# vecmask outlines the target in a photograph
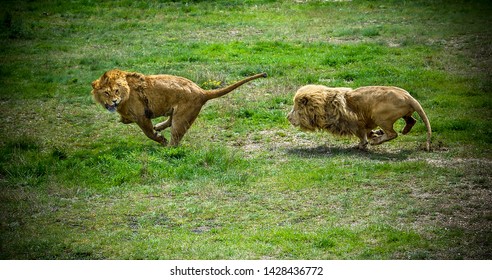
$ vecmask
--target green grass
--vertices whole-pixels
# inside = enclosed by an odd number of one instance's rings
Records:
[[[490,259],[492,255],[491,136],[492,99],[490,45],[491,5],[486,1],[247,1],[107,1],[95,4],[91,1],[25,1],[4,3],[0,9],[0,195],[0,259]],[[424,153],[425,128],[420,120],[410,133],[363,153],[354,149],[356,138],[339,138],[326,133],[304,133],[290,126],[286,118],[296,89],[308,83],[336,86],[395,85],[406,89],[420,101],[433,127],[433,153]],[[117,115],[108,113],[92,100],[90,83],[112,67],[149,74],[163,73],[184,76],[205,88],[217,88],[264,70],[270,77],[252,82],[224,97],[208,103],[178,148],[164,148],[146,138],[137,126],[119,124]],[[397,130],[402,130],[404,122],[396,123]]]

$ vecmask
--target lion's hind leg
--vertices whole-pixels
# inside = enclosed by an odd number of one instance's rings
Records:
[[[405,119],[406,124],[402,131],[402,134],[407,134],[412,128],[415,125],[416,121],[411,115],[408,115],[403,117],[404,121]]]
[[[166,121],[159,123],[154,126],[154,130],[159,131],[161,131],[169,127],[171,127],[172,123],[172,117],[173,116],[169,117]]]
[[[173,116],[171,128],[171,137],[170,146],[177,146],[185,134],[197,117],[200,111],[201,107],[194,108],[189,108],[185,111],[175,111]]]
[[[397,138],[398,135],[396,131],[394,130],[392,122],[385,122],[381,124],[379,124],[384,133],[382,135],[373,137],[370,141],[371,146],[372,145],[378,145],[390,140]]]
[[[169,112],[165,115],[170,117],[165,121],[160,123],[159,123],[154,126],[154,130],[159,131],[161,131],[169,127],[171,127],[172,123],[173,113],[174,115],[174,109],[171,109],[170,112]]]

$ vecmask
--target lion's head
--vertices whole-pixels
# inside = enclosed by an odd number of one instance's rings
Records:
[[[334,123],[338,122],[342,115],[346,115],[345,108],[346,105],[343,93],[353,90],[350,88],[329,88],[324,86],[308,85],[298,90],[294,98],[294,104],[293,108],[289,113],[287,117],[290,123],[294,126],[299,126],[302,130],[313,131],[320,129],[329,129]]]
[[[115,69],[105,72],[99,79],[92,82],[92,92],[94,99],[110,112],[114,112],[118,106],[125,102],[129,98],[130,89],[144,82],[144,75],[137,73],[131,73]]]

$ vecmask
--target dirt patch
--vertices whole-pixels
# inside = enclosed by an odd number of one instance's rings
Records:
[[[420,213],[415,217],[414,228],[432,240],[438,237],[421,229],[432,227],[439,228],[440,232],[435,234],[442,236],[447,235],[449,242],[454,243],[454,247],[440,253],[444,259],[450,256],[456,258],[471,259],[475,258],[488,259],[492,258],[492,173],[492,162],[488,159],[472,159],[458,158],[454,159],[424,159],[428,163],[436,168],[446,168],[454,171],[453,178],[436,178],[436,182],[441,183],[441,189],[429,191],[418,186],[412,188],[412,195],[416,200]]]

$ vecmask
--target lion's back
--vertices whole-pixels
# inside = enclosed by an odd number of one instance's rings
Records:
[[[200,87],[190,80],[182,77],[170,75],[148,75],[147,78],[147,86],[146,93],[149,99],[152,99],[151,102],[157,103],[164,98],[169,102],[174,103],[179,101],[177,100],[186,100],[188,101],[197,98],[201,98],[203,91]]]
[[[367,106],[384,106],[382,105],[391,106],[403,105],[409,103],[409,99],[413,99],[413,97],[405,90],[401,88],[392,86],[368,86],[364,87],[361,87],[354,90],[350,93],[352,100],[357,100],[358,103],[363,104]]]

